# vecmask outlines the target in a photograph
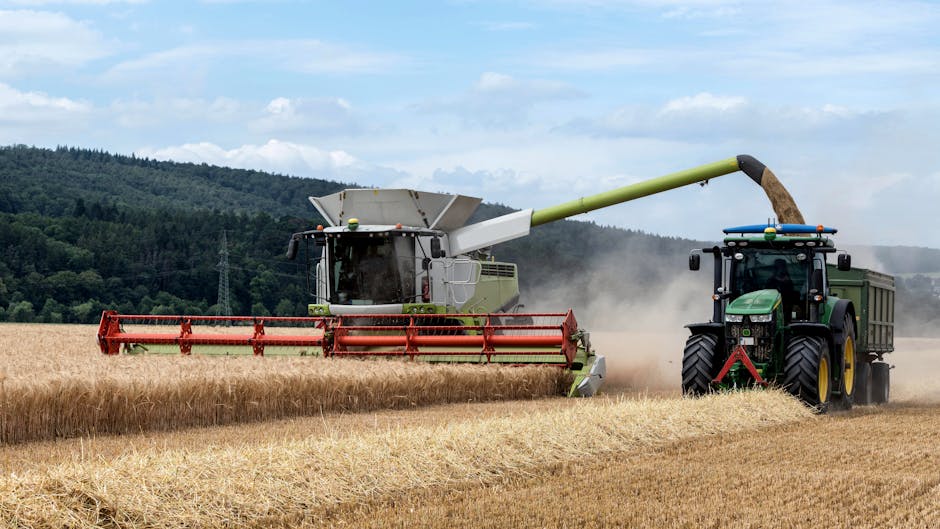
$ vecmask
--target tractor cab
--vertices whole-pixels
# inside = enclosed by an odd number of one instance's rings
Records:
[[[770,318],[779,315],[783,323],[800,322],[818,322],[822,314],[819,308],[829,295],[826,262],[828,254],[836,252],[833,242],[827,235],[836,233],[835,229],[822,226],[779,224],[734,227],[725,229],[724,246],[700,251],[713,254],[715,258],[715,322],[722,322],[747,314],[753,322],[754,316]],[[694,253],[690,258],[690,268],[699,269],[699,256]],[[848,256],[840,256],[840,270],[846,260]]]
[[[789,247],[763,247],[759,243],[755,245],[726,252],[731,255],[728,261],[728,302],[733,305],[741,296],[766,290],[778,293],[784,321],[805,320],[809,317],[811,299],[809,295],[814,275],[823,274],[820,286],[824,285],[825,259],[822,254],[815,254],[805,248]]]

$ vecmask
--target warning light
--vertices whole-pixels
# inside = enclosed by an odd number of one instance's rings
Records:
[[[348,228],[350,231],[354,231],[358,229],[359,225],[359,223],[358,218],[350,218],[348,221]]]
[[[398,229],[402,229],[403,226],[402,223],[396,223],[395,228]]]
[[[817,233],[822,233],[824,230],[824,226],[821,224],[820,224],[816,226],[816,229]]]
[[[764,235],[765,239],[769,241],[774,240],[777,234],[777,230],[773,227],[768,227],[764,229]]]
[[[320,224],[316,226],[316,230],[318,231],[322,231],[324,230],[324,226],[321,224]]]

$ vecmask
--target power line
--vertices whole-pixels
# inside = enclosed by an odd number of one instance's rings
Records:
[[[217,266],[219,273],[219,278],[217,308],[216,315],[221,316],[232,316],[232,312],[229,293],[229,255],[227,247],[227,242],[226,231],[222,229],[221,239],[220,260]]]

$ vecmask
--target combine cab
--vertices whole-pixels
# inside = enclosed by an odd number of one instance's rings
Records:
[[[893,350],[894,278],[877,272],[852,268],[849,254],[840,253],[836,265],[827,264],[827,257],[838,252],[829,236],[837,230],[822,226],[787,224],[734,227],[725,230],[724,246],[692,251],[689,263],[692,270],[700,269],[700,253],[711,253],[714,257],[713,317],[710,322],[687,325],[691,332],[683,354],[682,387],[685,394],[698,395],[721,388],[779,385],[820,411],[825,411],[833,404],[846,409],[854,404],[887,403],[889,390],[889,367],[883,356]]]
[[[349,189],[329,196],[309,198],[328,225],[291,235],[286,256],[291,259],[302,258],[307,268],[308,318],[255,317],[135,316],[104,312],[98,337],[102,352],[110,353],[303,354],[329,357],[343,356],[400,357],[423,361],[553,365],[573,372],[570,395],[593,396],[607,372],[604,357],[593,352],[587,332],[581,329],[572,313],[528,314],[521,309],[517,265],[495,260],[490,251],[494,245],[528,235],[532,227],[694,183],[700,183],[741,170],[760,185],[767,168],[749,156],[738,156],[539,210],[527,209],[471,225],[464,225],[481,202],[480,198],[400,189]]]

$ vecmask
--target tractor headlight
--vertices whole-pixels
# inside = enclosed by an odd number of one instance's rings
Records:
[[[739,323],[743,322],[743,315],[727,314],[726,313],[725,318],[726,322],[733,323]]]
[[[750,315],[749,317],[751,322],[756,323],[766,323],[772,321],[772,312],[767,314],[757,315]]]

